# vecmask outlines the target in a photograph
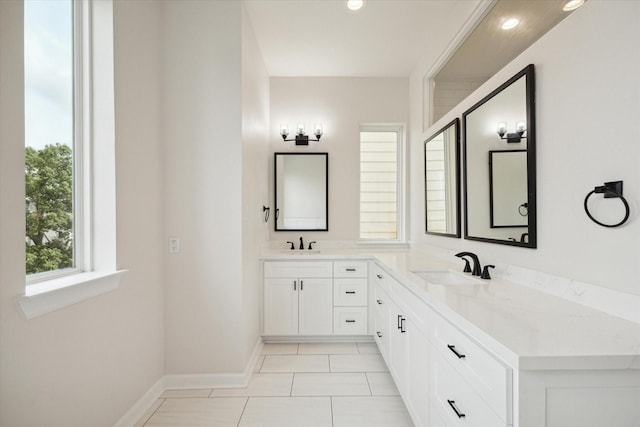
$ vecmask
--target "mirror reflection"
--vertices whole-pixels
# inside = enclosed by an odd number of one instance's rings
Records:
[[[275,153],[275,231],[328,231],[328,153]]]
[[[460,182],[459,175],[459,154],[460,122],[457,118],[425,141],[425,215],[426,233],[454,237],[460,237],[460,220],[459,197]]]
[[[535,137],[534,84],[534,66],[529,65],[463,114],[465,133],[464,143],[465,193],[465,239],[536,248]]]

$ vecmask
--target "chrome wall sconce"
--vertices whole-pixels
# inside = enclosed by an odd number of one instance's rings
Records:
[[[507,143],[518,143],[527,136],[523,136],[526,131],[526,126],[524,122],[518,122],[516,125],[516,132],[512,133],[507,133],[507,127],[506,123],[498,123],[497,128],[497,132],[501,139],[507,140]]]
[[[296,134],[294,139],[287,139],[289,132],[287,125],[280,125],[280,134],[284,141],[295,141],[295,145],[309,145],[309,141],[315,142],[319,142],[321,137],[323,134],[323,129],[321,124],[316,124],[314,128],[314,133],[315,139],[309,139],[309,137],[305,132],[305,125],[300,123],[297,126]]]

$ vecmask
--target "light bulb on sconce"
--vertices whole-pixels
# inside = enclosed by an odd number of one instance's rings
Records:
[[[281,124],[280,127],[280,135],[284,138],[282,139],[286,139],[286,138],[289,134],[288,126],[286,125]]]
[[[294,139],[286,139],[289,134],[288,126],[281,124],[280,127],[280,134],[284,142],[285,141],[295,141],[295,145],[309,145],[309,141],[315,142],[319,142],[321,137],[323,134],[323,129],[322,124],[316,124],[314,127],[314,131],[315,139],[309,139],[309,136],[305,134],[305,125],[302,123],[298,123],[296,127],[296,133]]]
[[[521,121],[516,123],[516,132],[512,133],[507,133],[507,124],[503,122],[497,124],[497,132],[501,139],[507,140],[507,143],[519,143],[523,138],[527,137],[523,135],[526,131],[526,123]]]

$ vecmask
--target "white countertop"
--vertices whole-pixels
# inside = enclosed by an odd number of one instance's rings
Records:
[[[463,262],[449,262],[413,250],[399,250],[395,251],[338,249],[334,250],[322,250],[319,254],[307,255],[295,255],[279,250],[266,251],[262,259],[307,261],[326,259],[374,259],[390,274],[436,311],[470,335],[510,366],[525,370],[552,369],[640,369],[640,324],[619,318],[597,310],[496,277],[481,284],[469,285],[435,285],[429,283],[411,271],[439,270],[448,269],[462,271]]]

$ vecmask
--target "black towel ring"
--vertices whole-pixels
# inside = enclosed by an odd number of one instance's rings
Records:
[[[595,187],[594,190],[590,191],[585,198],[584,203],[584,208],[587,215],[592,221],[601,226],[611,228],[617,227],[625,223],[628,219],[630,215],[630,208],[628,203],[622,194],[622,181],[616,181],[614,182],[606,182],[603,186]],[[604,194],[604,198],[619,198],[625,206],[625,216],[621,221],[615,224],[606,224],[599,221],[592,216],[588,208],[588,199],[595,193],[600,193]]]
[[[264,219],[265,223],[268,222],[270,212],[270,208],[263,205]]]

